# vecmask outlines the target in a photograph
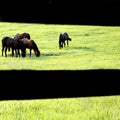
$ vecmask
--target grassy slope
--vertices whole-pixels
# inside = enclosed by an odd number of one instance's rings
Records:
[[[120,40],[120,27],[100,26],[94,26],[72,25],[55,25],[38,24],[16,23],[7,23],[1,22],[0,25],[0,36],[1,40],[4,36],[8,36],[12,37],[17,33],[27,32],[31,34],[31,38],[36,42],[41,52],[41,57],[37,58],[35,57],[34,52],[31,59],[28,55],[29,53],[28,49],[27,52],[27,56],[26,58],[13,58],[9,55],[12,53],[7,53],[9,54],[8,58],[2,57],[0,53],[0,69],[2,70],[15,69],[25,69],[46,70],[68,70],[95,69],[119,69],[120,67],[120,60],[119,62],[120,57],[119,53],[120,49],[119,45],[120,43],[119,38]],[[60,32],[64,32],[64,31],[68,32],[73,41],[69,42],[69,47],[59,50],[58,47],[58,37]],[[1,43],[0,41],[0,45],[1,47]]]
[[[32,100],[23,100],[5,101],[1,101],[0,104],[0,120],[116,120],[120,119],[120,112],[119,108],[120,102],[120,97],[118,96],[105,96],[103,97],[96,97],[78,98],[68,98],[54,99],[50,99]]]

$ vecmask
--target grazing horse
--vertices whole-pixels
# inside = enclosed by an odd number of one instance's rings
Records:
[[[29,49],[30,51],[30,58],[31,56],[31,51],[34,50],[34,52],[36,56],[36,57],[40,57],[40,52],[37,46],[37,45],[34,40],[26,39],[28,38],[23,38],[22,40],[25,45],[25,47]]]
[[[12,58],[14,55],[14,51],[15,49],[16,57],[19,55],[20,58],[20,51],[19,51],[20,49],[22,53],[22,57],[25,57],[26,55],[26,49],[24,44],[22,40],[18,39],[14,40],[13,38],[7,36],[3,37],[2,42],[2,55],[3,57],[3,53],[5,49],[5,55],[7,58],[7,48],[9,52],[11,47],[12,51]]]
[[[60,33],[59,37],[59,41],[58,44],[59,42],[59,47],[60,49],[63,48],[63,44],[65,48],[66,45],[65,41],[67,41],[67,47],[68,45],[68,39],[69,41],[73,40],[69,37],[68,33],[64,32],[65,33]]]
[[[14,37],[14,39],[21,39],[26,38],[31,39],[30,34],[25,32],[20,34],[18,32]]]

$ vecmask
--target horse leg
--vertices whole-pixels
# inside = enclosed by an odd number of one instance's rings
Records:
[[[65,43],[61,42],[61,48],[63,48],[63,44]]]
[[[7,58],[7,46],[5,49],[5,55]]]
[[[4,45],[2,48],[2,57],[3,55],[4,49]]]
[[[20,50],[18,48],[18,54],[20,58]]]
[[[14,55],[14,48],[12,48],[12,58]]]
[[[8,51],[10,51],[10,46],[8,46]]]
[[[17,49],[15,49],[16,57],[18,57],[18,53]]]
[[[16,48],[13,50],[15,50],[16,58],[18,56],[18,52]]]
[[[32,50],[30,48],[30,58],[31,56],[31,52]]]
[[[67,40],[67,47],[68,45],[68,38]]]
[[[65,48],[65,45],[66,47],[65,41],[63,43]]]

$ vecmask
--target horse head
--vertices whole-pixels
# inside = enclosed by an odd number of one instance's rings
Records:
[[[40,52],[41,51],[37,50],[35,52],[36,57],[40,57]]]
[[[68,37],[68,40],[71,41],[72,41],[72,39]]]

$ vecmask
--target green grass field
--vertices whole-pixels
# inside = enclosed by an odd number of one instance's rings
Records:
[[[1,56],[1,51],[2,47],[0,41],[0,70],[43,70],[77,70],[100,69],[120,69],[120,57],[119,53],[120,49],[119,44],[120,46],[120,27],[114,26],[99,26],[77,25],[70,25],[38,24],[18,23],[0,22],[0,40],[5,36],[15,37],[13,36],[17,33],[21,33],[26,32],[30,33],[32,39],[36,42],[41,53],[41,57],[36,57],[32,51],[32,58],[29,57],[29,52],[27,49],[27,55],[25,58],[19,57],[21,58],[11,57],[11,52],[8,52],[8,57]],[[67,98],[31,100],[6,100],[0,101],[0,120],[120,120],[120,96],[101,96],[102,97]],[[72,40],[69,44],[69,47],[66,47],[60,50],[58,47],[58,37],[61,32],[68,32]]]
[[[119,120],[120,118],[120,97],[118,96],[106,96],[102,97],[96,97],[78,98],[62,98],[56,99],[58,98],[53,99],[49,99],[33,100],[21,100],[5,101],[1,101],[0,104],[0,120]]]
[[[120,60],[119,62],[120,57],[119,53],[120,49],[119,44],[120,46],[120,27],[114,26],[99,26],[77,25],[67,25],[47,24],[43,24],[21,23],[0,22],[0,39],[1,39],[5,36],[13,37],[17,33],[21,33],[26,32],[30,33],[31,37],[31,39],[35,40],[36,43],[41,53],[40,57],[36,58],[34,54],[32,51],[32,56],[30,59],[29,55],[29,51],[27,48],[27,56],[24,58],[20,57],[20,58],[13,57],[12,59],[11,54],[11,52],[8,52],[8,57],[2,57],[1,55],[1,51],[2,47],[0,41],[0,69],[3,70],[22,70],[20,69],[29,70],[77,70],[98,69],[119,69],[120,67]],[[59,34],[62,32],[68,32],[69,36],[73,39],[69,43],[69,47],[64,47],[66,48],[60,49],[58,47],[58,40]]]

